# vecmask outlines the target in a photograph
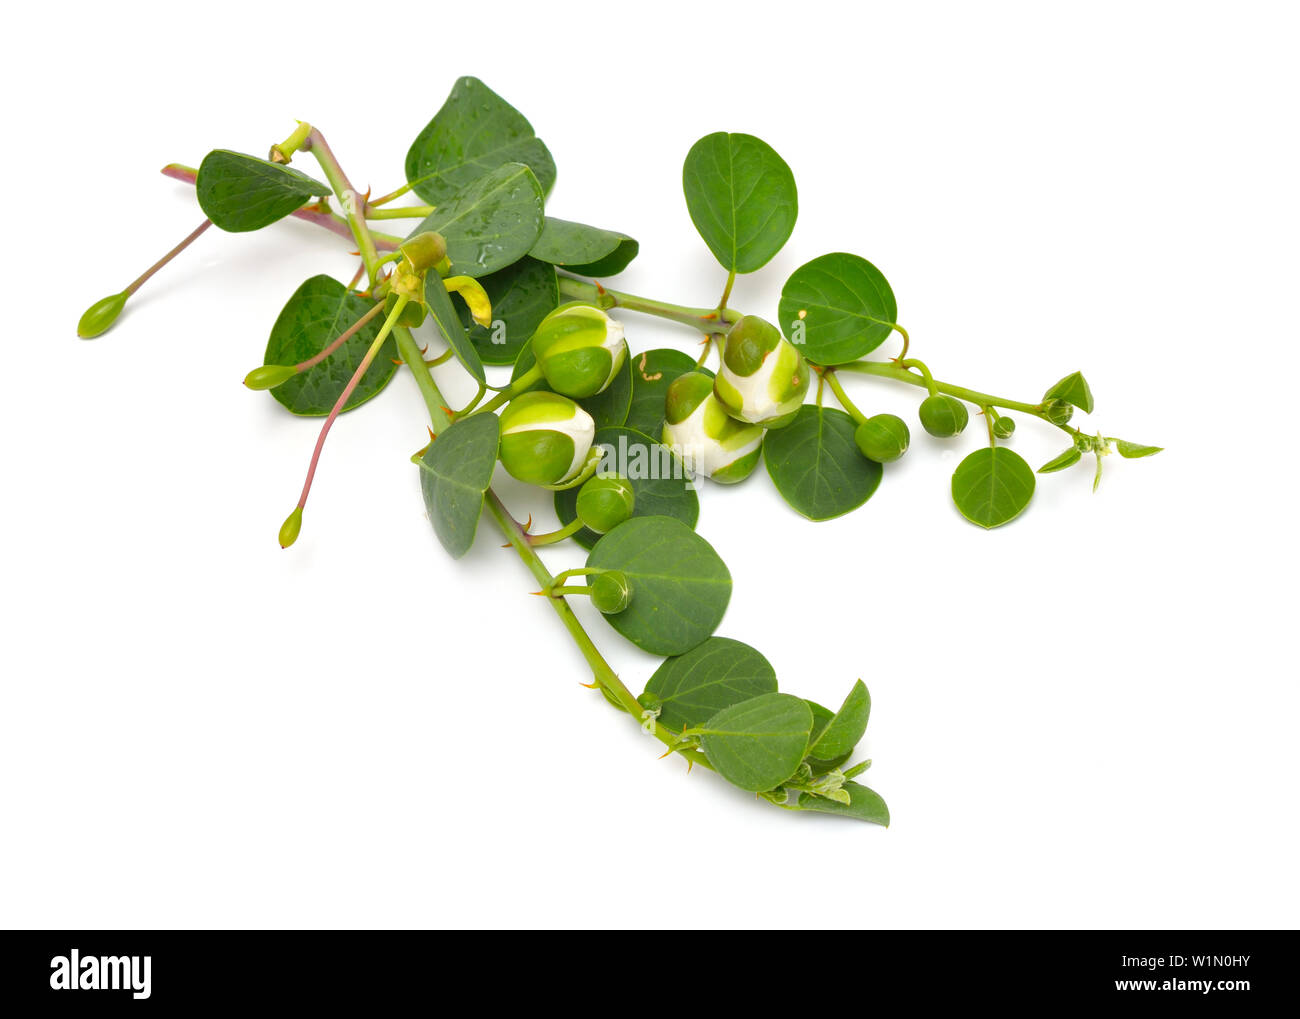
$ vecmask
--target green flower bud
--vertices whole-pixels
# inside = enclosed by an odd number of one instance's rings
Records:
[[[248,388],[255,390],[268,390],[276,387],[298,374],[297,368],[293,366],[277,365],[262,365],[250,371],[243,381]]]
[[[1012,419],[1008,417],[998,417],[993,424],[993,432],[995,436],[1000,439],[1005,439],[1010,437],[1014,433],[1016,426],[1016,422]]]
[[[80,338],[94,338],[108,330],[114,323],[122,311],[129,296],[125,291],[102,299],[91,305],[84,313],[78,322],[77,333]]]
[[[610,570],[594,576],[590,584],[590,598],[594,606],[604,614],[615,614],[627,608],[632,598],[632,590],[627,577],[622,571]]]
[[[612,474],[599,474],[586,481],[579,491],[576,502],[576,514],[585,527],[599,534],[606,533],[631,517],[635,504],[635,493],[630,483],[620,476]]]
[[[713,378],[701,372],[689,372],[670,383],[666,400],[666,419],[661,438],[682,461],[688,471],[709,477],[720,483],[736,483],[747,477],[757,464],[760,455],[764,429],[757,425],[743,423],[728,415],[713,391]]]
[[[278,535],[279,543],[282,548],[287,548],[293,544],[299,535],[302,523],[303,511],[300,505],[286,518],[281,527]]]
[[[1052,424],[1065,425],[1071,420],[1074,409],[1072,405],[1062,399],[1049,399],[1042,404],[1042,413]]]
[[[949,437],[957,435],[966,427],[969,417],[968,411],[964,403],[946,394],[936,394],[925,399],[920,406],[919,415],[922,426],[930,434],[937,437]]]
[[[550,387],[557,392],[573,398],[584,398],[602,392],[613,380],[628,354],[623,325],[600,309],[584,304],[573,303],[559,307],[546,316],[530,340],[537,364]]]
[[[732,326],[724,342],[719,373],[715,381],[714,392],[730,415],[743,421],[768,427],[780,427],[789,423],[802,403],[809,386],[810,372],[800,353],[773,325],[751,314],[742,318]]]
[[[447,256],[445,239],[438,233],[431,231],[424,231],[410,238],[400,246],[400,250],[418,273],[435,268]]]
[[[859,449],[867,458],[882,464],[898,460],[907,450],[910,443],[910,432],[905,422],[896,415],[885,413],[873,416],[859,425],[855,432],[855,442]]]
[[[515,478],[530,484],[555,485],[575,477],[584,468],[595,432],[594,421],[588,413],[568,398],[551,392],[538,391],[522,394],[511,401],[500,415],[501,438],[499,456],[504,467]]]

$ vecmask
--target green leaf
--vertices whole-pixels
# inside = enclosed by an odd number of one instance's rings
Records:
[[[1035,485],[1034,472],[1018,454],[1006,447],[985,447],[970,454],[959,465],[953,475],[951,489],[953,499],[962,515],[972,522],[989,529],[1005,524],[1022,512],[1031,500]]]
[[[889,811],[883,799],[871,789],[854,782],[848,781],[841,787],[849,792],[850,804],[841,804],[827,798],[801,793],[793,803],[789,804],[790,808],[840,815],[886,826],[890,823]]]
[[[1053,473],[1067,468],[1079,462],[1082,455],[1078,448],[1072,446],[1040,467],[1037,473]]]
[[[691,731],[699,735],[702,750],[710,762],[726,780],[745,790],[759,792],[773,789],[793,776],[802,762],[812,724],[812,714],[805,700],[788,694],[771,692],[722,709],[703,725]]]
[[[683,170],[683,186],[691,220],[723,268],[747,274],[760,268],[773,258],[791,235],[797,216],[797,193],[793,174],[783,159],[766,143],[751,135],[720,132],[702,138],[688,151]]]
[[[1115,438],[1116,449],[1123,458],[1139,458],[1154,455],[1164,449],[1160,447],[1138,444]]]
[[[881,465],[862,456],[854,442],[855,423],[848,414],[840,410],[804,404],[789,425],[766,432],[763,448],[768,473],[780,494],[796,511],[812,520],[825,520],[842,515],[862,505],[876,490],[882,475]]]
[[[864,683],[859,678],[839,710],[820,731],[809,750],[809,755],[817,760],[828,761],[839,759],[851,753],[861,739],[867,727],[870,710],[870,696]]]
[[[780,325],[785,334],[807,359],[820,365],[836,365],[856,360],[878,347],[891,333],[897,320],[896,300],[888,282],[876,267],[861,257],[845,253],[832,253],[816,258],[797,269],[784,284],[779,306]]]
[[[442,203],[407,236],[435,230],[444,237],[451,264],[450,275],[485,276],[516,262],[532,248],[541,232],[543,217],[543,192],[537,179],[528,167],[519,163],[506,163],[470,184],[467,188]]]
[[[714,636],[685,654],[667,659],[650,678],[645,691],[639,699],[643,706],[661,710],[657,720],[674,731],[703,724],[723,709],[766,693],[777,692],[777,681],[774,669],[761,653],[740,641]]]
[[[225,150],[214,150],[207,155],[200,165],[195,183],[197,199],[206,216],[219,228],[231,232],[245,232],[260,229],[289,215],[315,197],[329,196],[332,192],[329,186],[293,168],[249,155]]]
[[[1094,405],[1093,395],[1087,382],[1081,372],[1076,372],[1063,378],[1046,391],[1043,398],[1044,402],[1051,399],[1062,399],[1086,413],[1092,413]]]
[[[623,571],[631,583],[632,603],[624,611],[604,617],[613,628],[641,649],[662,656],[684,654],[711,636],[725,613],[732,587],[730,573],[711,545],[681,521],[661,516],[631,518],[602,537],[589,554],[586,566]]]
[[[666,446],[636,431],[623,427],[604,427],[595,432],[594,443],[605,447],[608,452],[600,467],[622,474],[633,488],[635,500],[632,518],[658,516],[674,518],[693,529],[698,521],[699,502],[697,493],[678,460]],[[579,487],[557,491],[554,498],[555,513],[563,526],[576,519],[576,505]],[[583,527],[572,538],[584,548],[591,549],[601,536]]]
[[[696,370],[695,359],[676,349],[655,349],[628,356],[632,366],[632,396],[626,426],[658,440],[662,437],[667,390],[672,381],[684,374]]]
[[[360,297],[331,276],[319,275],[307,279],[289,299],[274,324],[264,353],[264,364],[295,365],[316,356],[373,307],[373,302]],[[382,327],[382,316],[377,316],[322,362],[269,391],[291,413],[306,416],[324,416],[330,412]],[[388,350],[393,341],[389,338],[343,407],[347,411],[369,400],[387,385],[396,370]]]
[[[530,253],[531,257],[562,267],[573,273],[591,277],[606,277],[622,272],[638,253],[638,242],[624,234],[551,217],[546,217],[541,234]]]
[[[513,364],[542,321],[559,303],[558,280],[553,266],[526,256],[514,264],[479,279],[491,301],[493,324],[486,328],[474,323],[468,309],[462,302],[457,305],[458,314],[483,362],[495,365]]]
[[[466,329],[453,303],[453,299],[437,276],[431,273],[434,278],[425,280],[425,299],[436,328],[464,367],[481,384],[486,381],[485,370],[476,348],[470,339]]]
[[[406,157],[406,176],[414,191],[427,202],[435,205],[445,202],[485,175],[507,163],[518,163],[530,166],[544,193],[549,192],[556,179],[555,165],[544,143],[538,139],[526,118],[475,77],[462,77],[456,82],[441,109],[415,139]]]
[[[618,372],[605,390],[592,396],[574,400],[591,415],[598,429],[623,426],[626,420],[631,399],[632,383],[632,371],[630,362],[626,357]],[[534,366],[536,361],[531,345],[527,345],[520,351],[512,371],[512,381],[516,381]],[[540,390],[551,391],[543,379],[530,386],[528,391]]]
[[[499,419],[493,414],[477,414],[455,422],[432,441],[419,462],[421,469],[421,487],[427,511],[437,536],[444,547],[454,558],[461,558],[472,546],[483,505],[485,492],[490,484],[498,453],[499,437]]]

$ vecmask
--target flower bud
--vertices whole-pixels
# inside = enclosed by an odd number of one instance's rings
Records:
[[[743,423],[728,415],[713,391],[713,379],[701,372],[689,372],[675,379],[668,388],[666,403],[666,418],[661,438],[682,460],[687,469],[722,483],[736,483],[747,477],[758,463],[765,429],[757,425]]]
[[[910,432],[905,422],[895,414],[881,413],[873,416],[862,423],[855,432],[855,442],[861,452],[869,459],[883,464],[899,459],[908,449],[910,442]]]
[[[401,252],[417,272],[423,272],[434,268],[447,256],[445,239],[438,233],[431,231],[424,231],[406,240],[400,247]]]
[[[599,534],[604,534],[630,518],[635,506],[635,493],[630,483],[622,477],[614,474],[599,474],[586,481],[579,491],[576,502],[576,515],[588,529]]]
[[[510,402],[500,415],[501,439],[499,453],[502,464],[511,475],[523,482],[540,485],[555,485],[575,477],[584,467],[595,433],[595,424],[590,415],[570,399],[555,393],[536,391],[520,395]]]
[[[1065,425],[1070,421],[1074,409],[1072,405],[1063,400],[1054,398],[1045,401],[1042,406],[1042,414],[1052,423],[1058,425]]]
[[[633,598],[630,583],[622,571],[610,570],[594,576],[590,584],[590,598],[594,606],[604,614],[615,614],[627,608]]]
[[[531,340],[536,362],[548,384],[555,392],[574,398],[583,398],[602,392],[611,383],[628,354],[623,325],[599,308],[572,302],[555,309],[539,325]]]
[[[278,537],[279,543],[282,548],[287,548],[295,542],[300,532],[303,515],[302,507],[298,505],[285,520],[280,529]]]
[[[919,415],[922,426],[931,435],[943,438],[957,435],[966,427],[969,417],[965,404],[953,397],[943,394],[936,394],[925,399],[920,406]]]
[[[110,328],[122,311],[129,296],[125,291],[102,299],[91,305],[83,314],[78,323],[77,331],[79,338],[93,338],[99,336]]]
[[[1004,416],[1000,416],[993,422],[993,432],[996,438],[1003,439],[1009,438],[1014,433],[1016,426],[1015,420]]]
[[[262,365],[250,371],[243,381],[248,388],[255,390],[268,390],[276,387],[298,374],[297,368],[293,366],[277,365]]]
[[[802,403],[809,386],[810,373],[800,353],[773,325],[756,316],[748,315],[736,322],[727,334],[722,351],[720,370],[714,383],[714,392],[730,415],[743,421],[768,427],[780,427],[790,422]]]

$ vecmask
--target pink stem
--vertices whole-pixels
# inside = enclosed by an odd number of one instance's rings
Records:
[[[375,305],[335,340],[318,354],[296,366],[297,372],[303,372],[315,366],[328,357],[353,336],[367,323],[383,310],[385,304],[381,302]]]

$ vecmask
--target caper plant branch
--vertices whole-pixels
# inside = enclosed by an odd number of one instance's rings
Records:
[[[605,692],[616,706],[641,722],[643,728],[668,748],[695,764],[714,770],[712,765],[702,753],[683,743],[681,737],[656,720],[653,714],[644,709],[601,653],[563,596],[555,593],[547,599],[584,657],[598,688]],[[452,423],[452,416],[422,352],[407,328],[395,324],[401,309],[395,309],[388,319],[402,359],[414,376],[425,400],[434,439]],[[528,536],[494,490],[489,487],[485,494],[485,505],[498,527],[544,591],[555,586],[555,579],[532,546]],[[373,287],[378,283],[381,260],[365,218],[351,214],[348,221]],[[325,154],[322,164],[332,189],[346,209],[346,194],[352,191],[350,183],[318,132],[313,129],[309,138],[318,160]]]

